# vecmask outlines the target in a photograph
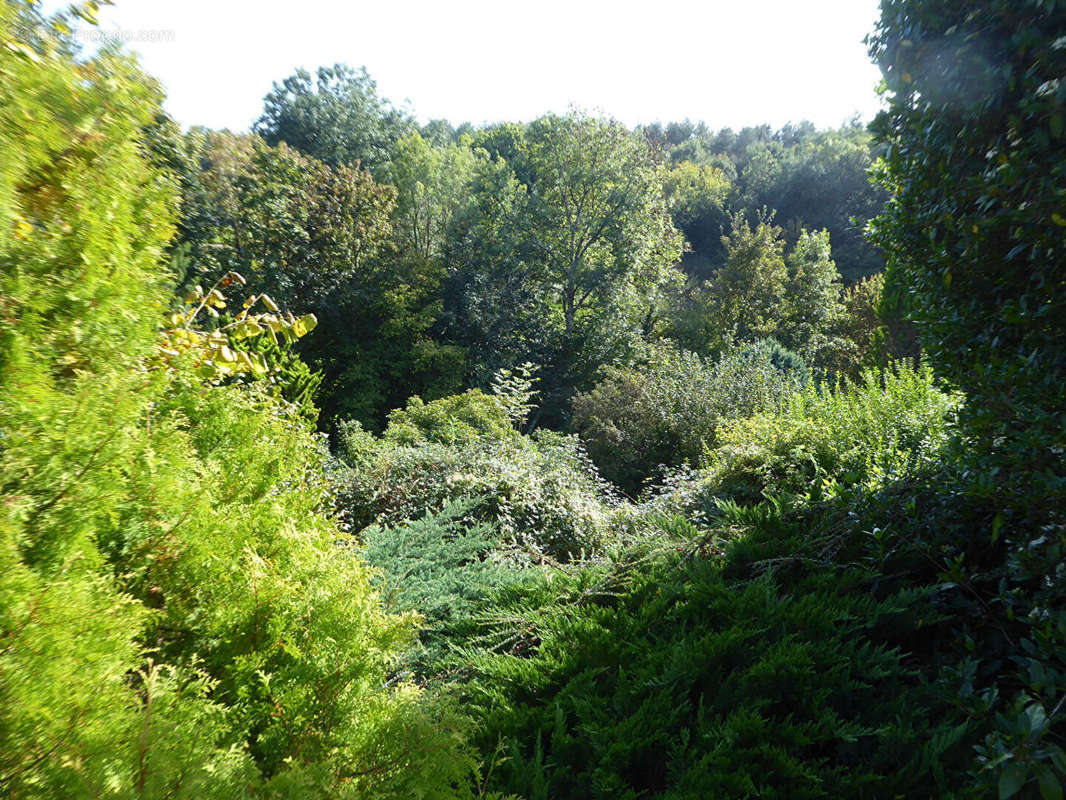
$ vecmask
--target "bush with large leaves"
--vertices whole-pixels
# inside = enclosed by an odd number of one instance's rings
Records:
[[[889,147],[881,177],[895,195],[874,231],[889,255],[889,278],[903,287],[926,349],[938,372],[973,398],[964,417],[992,462],[1018,476],[1010,483],[1017,512],[1028,506],[1037,518],[1063,509],[1066,388],[1066,289],[1061,278],[1066,267],[1066,99],[1063,3],[1052,0],[986,0],[965,5],[942,0],[886,0],[871,52],[885,74],[889,107],[874,127]]]
[[[1062,561],[1066,551],[1066,300],[1066,56],[1066,5],[1060,0],[983,0],[962,4],[949,0],[883,0],[880,24],[869,45],[885,77],[887,108],[873,126],[888,148],[880,177],[895,196],[873,232],[889,257],[886,285],[907,305],[937,374],[967,394],[961,417],[964,446],[959,453],[965,470],[954,488],[957,504],[981,510],[980,518],[960,540],[951,582],[963,576],[974,600],[969,625],[958,631],[983,667],[959,695],[978,698],[973,713],[995,718],[995,728],[979,752],[984,776],[1005,798],[1027,788],[1046,797],[1061,797],[1066,758],[1063,754],[1063,694],[1066,690],[1066,621]]]

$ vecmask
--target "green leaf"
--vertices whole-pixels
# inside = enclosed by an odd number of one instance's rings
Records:
[[[1006,800],[1016,794],[1022,787],[1025,783],[1027,776],[1027,771],[1024,766],[1015,762],[1012,762],[1006,766],[1000,776],[998,787],[999,793],[999,800]]]
[[[237,340],[249,338],[257,335],[262,332],[262,328],[255,321],[249,320],[245,320],[229,330],[230,335],[233,339]]]
[[[1005,522],[1005,517],[1002,511],[995,516],[992,525],[992,534],[991,538],[993,543],[998,541],[1002,528]]]
[[[1047,723],[1047,717],[1044,708],[1038,703],[1032,703],[1025,711],[1025,715],[1029,721],[1029,729],[1034,732],[1041,732]]]
[[[1063,792],[1062,787],[1058,779],[1047,765],[1039,765],[1036,770],[1041,796],[1044,800],[1063,800]]]
[[[294,320],[292,327],[293,334],[298,338],[302,337],[312,330],[317,326],[317,317],[313,314],[306,314]]]

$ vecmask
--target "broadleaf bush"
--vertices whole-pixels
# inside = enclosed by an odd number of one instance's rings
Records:
[[[575,398],[573,425],[587,446],[591,457],[606,477],[631,494],[636,494],[661,465],[696,464],[705,447],[714,445],[718,427],[727,420],[770,409],[809,380],[809,374],[801,358],[773,343],[768,342],[754,346],[729,350],[715,361],[702,358],[697,354],[664,346],[652,349],[644,365],[636,368],[612,368],[594,389]]]

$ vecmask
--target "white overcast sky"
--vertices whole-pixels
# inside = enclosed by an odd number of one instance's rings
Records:
[[[245,129],[256,119],[269,86],[298,68],[343,62],[367,68],[382,94],[398,104],[406,102],[421,121],[444,117],[455,123],[525,120],[572,105],[609,114],[629,125],[659,120],[704,119],[712,128],[809,120],[820,126],[836,126],[855,112],[869,119],[879,106],[875,91],[880,75],[868,60],[862,38],[874,28],[879,0],[610,0],[542,0],[536,3],[501,0],[357,0],[330,3],[325,0],[119,0],[101,13],[101,29],[118,31],[141,56],[143,66],[166,85],[169,111],[183,124]],[[143,31],[165,31],[168,41],[149,42]]]

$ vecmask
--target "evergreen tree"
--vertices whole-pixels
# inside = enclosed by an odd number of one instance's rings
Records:
[[[402,681],[386,689],[389,666],[414,635],[413,617],[386,615],[361,563],[335,544],[340,532],[325,513],[319,447],[292,409],[260,389],[202,377],[204,348],[169,346],[193,333],[160,335],[169,298],[162,261],[173,227],[172,179],[149,163],[141,133],[159,114],[160,91],[125,58],[109,50],[75,61],[59,21],[40,41],[21,40],[12,27],[25,3],[0,3],[0,479],[0,792],[6,797],[116,798],[454,796],[466,793],[472,763],[448,714]],[[225,296],[211,292],[198,307],[225,307]]]

